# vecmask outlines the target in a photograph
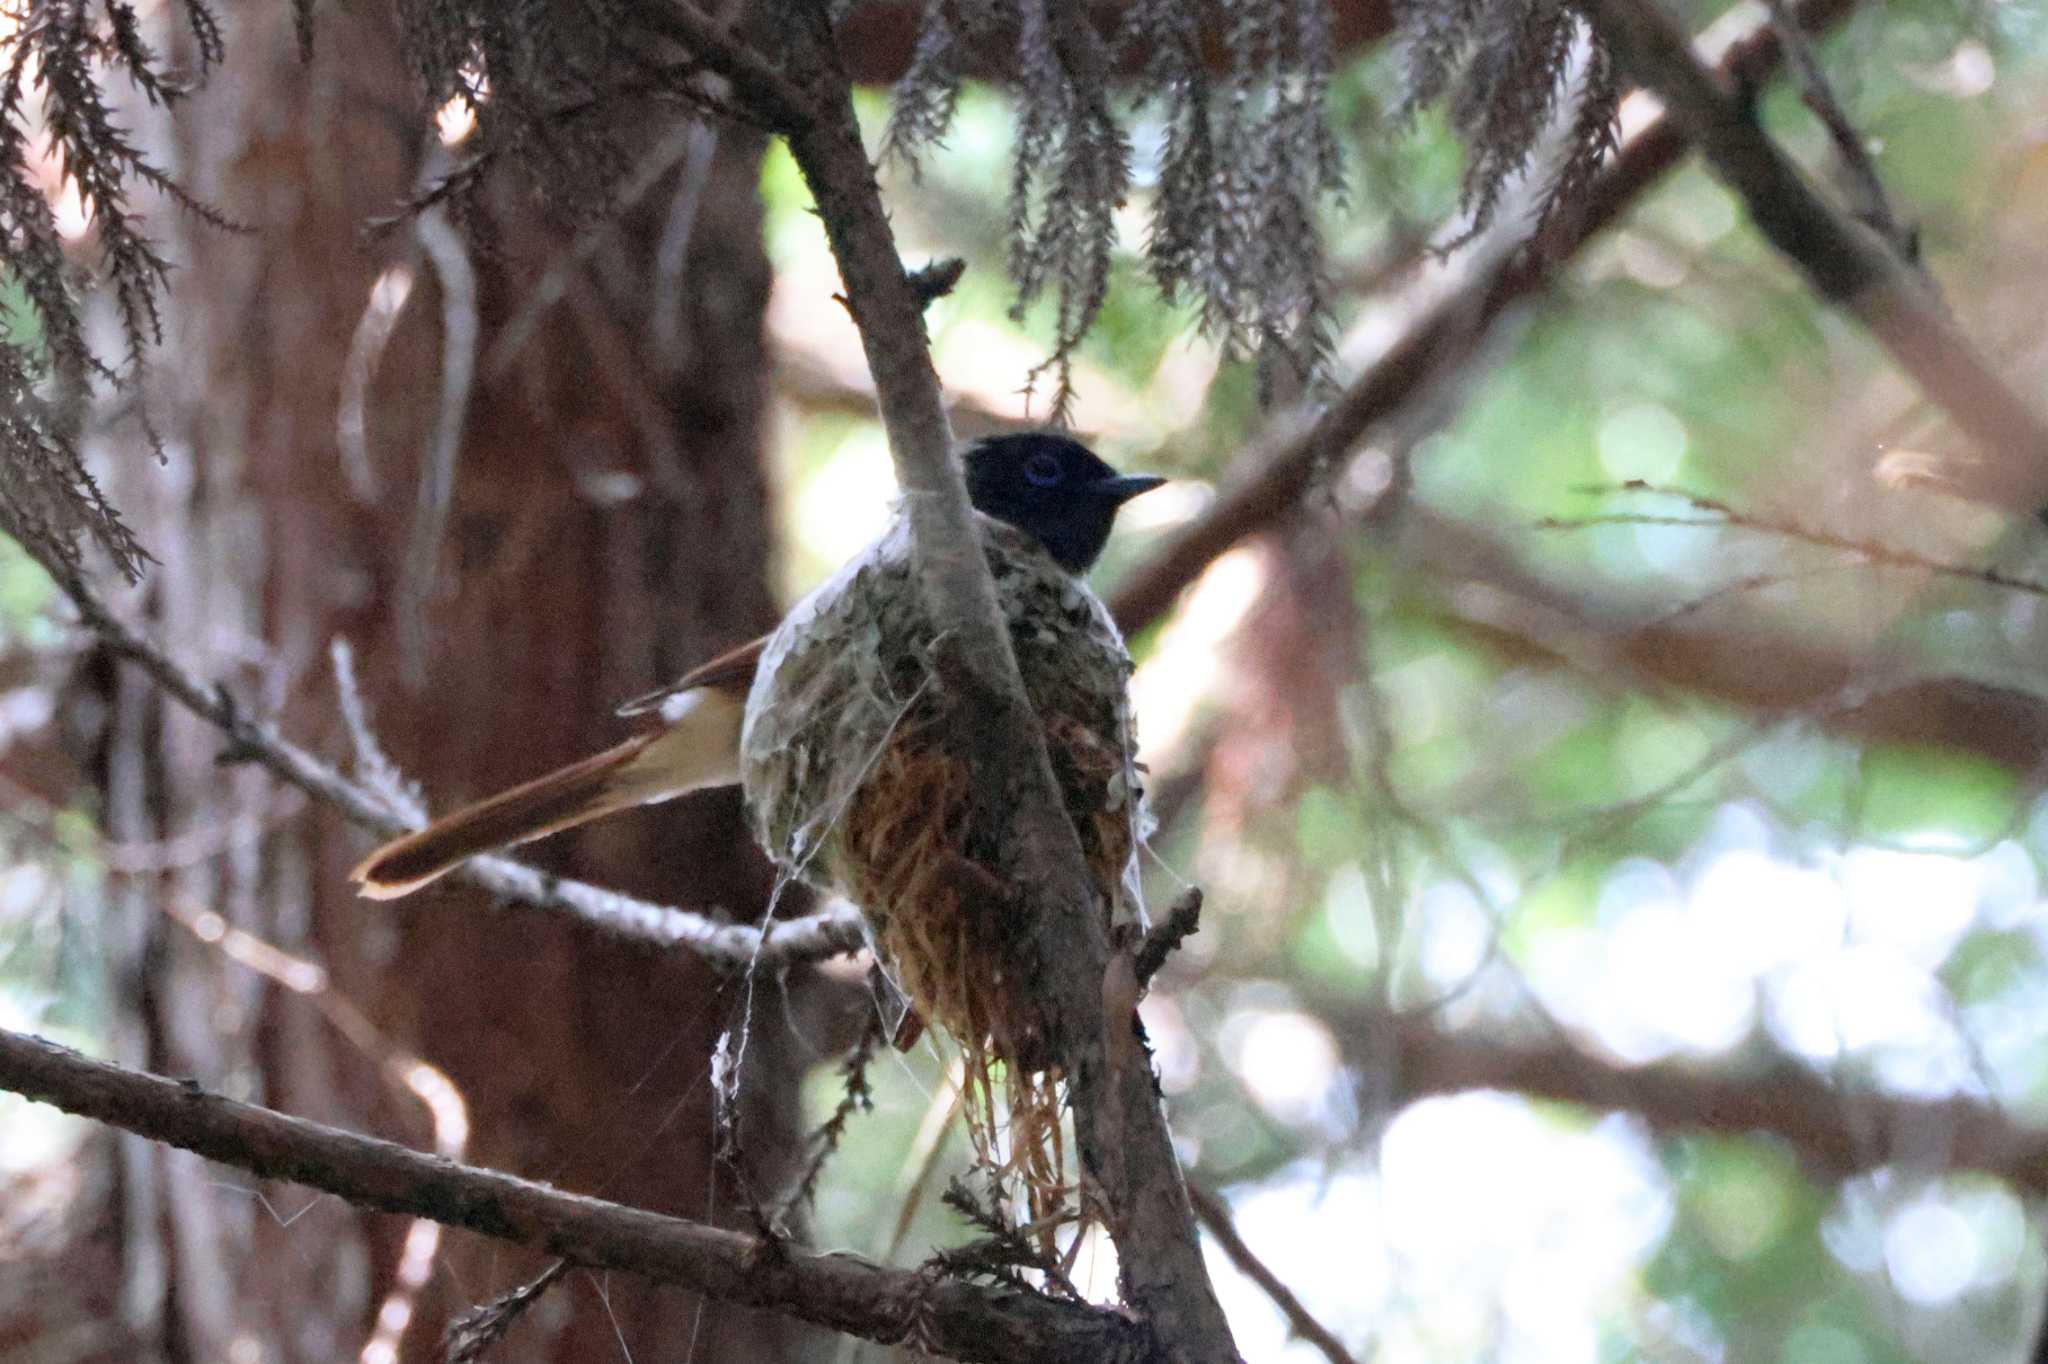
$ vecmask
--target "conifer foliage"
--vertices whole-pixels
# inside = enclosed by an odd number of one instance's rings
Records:
[[[1564,0],[1397,0],[1396,22],[1405,50],[1405,106],[1410,110],[1443,102],[1467,149],[1462,198],[1469,217],[1467,238],[1490,227],[1506,190],[1535,161],[1562,108],[1570,111],[1550,180],[1537,197],[1540,225],[1581,203],[1597,169],[1614,149],[1620,83],[1614,64],[1578,8]]]
[[[85,468],[74,438],[76,400],[94,381],[132,377],[147,346],[162,340],[158,300],[168,270],[128,200],[137,187],[154,190],[225,227],[229,224],[183,194],[169,177],[140,152],[113,110],[112,83],[124,82],[153,106],[173,103],[187,90],[145,42],[136,6],[125,0],[19,0],[2,13],[13,30],[0,52],[0,235],[13,314],[0,341],[0,446],[6,477],[0,480],[0,525],[33,550],[59,563],[75,564],[80,532],[90,536],[130,577],[140,570],[141,550]],[[118,367],[88,347],[75,272],[64,246],[54,205],[37,171],[46,156],[58,166],[91,221],[100,278],[118,313],[126,354]],[[206,0],[180,0],[176,7],[190,31],[201,78],[223,55],[221,28]]]
[[[1126,122],[1157,124],[1158,146],[1143,149],[1158,165],[1145,249],[1151,279],[1168,298],[1193,303],[1203,328],[1234,353],[1287,361],[1305,375],[1325,359],[1329,303],[1316,209],[1341,186],[1340,156],[1322,111],[1334,61],[1326,0],[1135,0],[1107,19],[1071,0],[1000,0],[976,6],[929,0],[913,62],[898,84],[885,147],[910,161],[943,136],[972,53],[978,69],[1007,70],[1021,106],[1010,190],[1011,266],[1019,313],[1042,296],[1055,302],[1053,349],[1045,367],[1057,376],[1053,413],[1063,417],[1072,398],[1069,360],[1105,301],[1116,236],[1115,214],[1131,189],[1133,149]],[[1140,73],[1124,90],[1110,75],[1119,70]],[[1216,52],[1228,53],[1226,70],[1211,70]]]
[[[1072,402],[1071,359],[1104,303],[1135,162],[1153,168],[1143,253],[1152,282],[1231,351],[1309,377],[1328,359],[1331,302],[1318,223],[1341,198],[1341,155],[1323,109],[1335,66],[1328,0],[926,0],[912,58],[896,89],[883,152],[911,163],[945,136],[968,73],[994,78],[1019,100],[1008,218],[1018,311],[1051,300],[1052,416],[1064,419]],[[0,524],[49,561],[75,564],[82,534],[132,576],[144,557],[86,471],[73,438],[79,397],[95,383],[130,383],[161,330],[158,303],[168,270],[129,200],[150,190],[225,228],[141,153],[115,113],[113,91],[168,105],[223,58],[223,29],[208,0],[173,0],[197,69],[174,76],[148,44],[134,0],[6,0],[16,27],[0,52],[0,214],[8,290],[22,315],[0,340]],[[423,191],[419,203],[458,198],[494,163],[511,162],[562,206],[599,213],[631,168],[628,149],[654,107],[717,113],[774,129],[777,113],[740,103],[692,41],[702,23],[678,24],[664,7],[607,0],[398,0],[423,110],[460,99],[479,119],[462,161]],[[1561,122],[1563,147],[1541,202],[1544,217],[1578,201],[1611,146],[1619,76],[1569,0],[1396,0],[1408,108],[1443,102],[1469,145],[1464,194],[1476,233]],[[79,278],[36,166],[54,156],[91,218],[97,276],[119,319],[127,353],[112,361],[87,346]],[[293,0],[303,46],[313,53],[317,16],[309,0]],[[722,41],[746,44],[751,26],[744,18],[715,28]]]

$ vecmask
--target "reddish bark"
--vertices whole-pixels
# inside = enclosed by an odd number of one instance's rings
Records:
[[[314,60],[300,63],[287,6],[234,5],[228,67],[171,124],[171,160],[190,189],[256,230],[231,236],[164,216],[178,264],[156,414],[172,438],[167,467],[128,457],[117,498],[162,560],[146,590],[154,630],[317,748],[345,752],[325,650],[337,633],[353,641],[388,751],[441,807],[613,740],[609,707],[772,622],[762,427],[767,369],[761,322],[770,276],[760,240],[757,135],[724,129],[709,163],[679,276],[656,267],[685,171],[674,166],[580,266],[510,365],[492,366],[491,349],[578,236],[523,184],[489,183],[476,206],[477,372],[417,668],[406,668],[404,563],[442,380],[444,282],[411,227],[364,231],[414,190],[432,140],[387,7],[321,6]],[[447,1071],[468,1103],[469,1159],[666,1212],[727,1215],[733,1191],[713,1195],[707,1054],[732,1005],[705,970],[445,889],[398,908],[356,901],[343,877],[365,840],[315,809],[241,850],[118,890],[112,914],[117,1057],[330,1122],[427,1143],[421,1109],[311,1007],[203,946],[160,913],[173,900],[206,906],[255,935],[320,961],[393,1043]],[[390,1281],[404,1224],[288,1194],[270,1204],[194,1159],[132,1143],[123,1145],[121,1248],[132,1338],[109,1358],[334,1360],[358,1353]],[[149,840],[291,807],[258,772],[215,765],[221,739],[126,675],[114,683],[113,720],[97,780],[113,838]],[[706,798],[599,829],[540,856],[645,894],[757,916],[768,884],[729,799]],[[635,1352],[772,1359],[786,1330],[685,1297],[572,1275],[519,1326],[518,1358],[578,1360]],[[348,357],[375,280],[395,263],[416,281],[368,387],[366,447],[378,491],[367,500],[336,439]],[[403,1357],[420,1357],[448,1314],[509,1287],[540,1263],[451,1234],[406,1338]],[[768,1179],[791,1145],[794,1067],[778,1001],[750,1049],[747,1155]],[[656,323],[663,298],[680,300],[670,333]]]

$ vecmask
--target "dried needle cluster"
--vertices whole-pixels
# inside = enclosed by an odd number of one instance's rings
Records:
[[[912,63],[898,84],[885,147],[910,159],[943,136],[969,67],[1008,72],[1021,107],[1010,193],[1011,260],[1020,311],[1043,296],[1055,302],[1053,415],[1063,417],[1071,400],[1070,359],[1105,300],[1116,235],[1114,215],[1131,189],[1133,149],[1115,104],[1111,72],[1136,71],[1127,110],[1158,127],[1157,167],[1146,253],[1150,274],[1167,299],[1192,301],[1206,330],[1234,352],[1287,361],[1302,375],[1315,370],[1327,351],[1327,285],[1314,209],[1340,186],[1339,154],[1322,113],[1334,58],[1324,0],[1136,0],[1106,22],[1075,0],[1001,0],[975,5],[929,0]]]
[[[82,534],[97,543],[124,572],[134,576],[145,556],[87,472],[75,443],[78,402],[94,382],[131,375],[147,346],[161,340],[157,298],[168,266],[143,231],[129,198],[137,186],[162,193],[220,226],[227,224],[187,196],[138,149],[116,116],[110,84],[123,81],[151,104],[171,104],[187,89],[144,41],[136,7],[127,0],[19,0],[0,7],[0,23],[12,30],[0,51],[0,239],[9,311],[0,349],[0,526],[48,561],[75,566]],[[92,228],[97,271],[117,309],[127,351],[120,369],[93,354],[85,339],[76,266],[67,252],[55,203],[45,184],[44,166],[57,166]],[[204,0],[181,0],[176,9],[189,29],[201,77],[222,56],[219,22]]]
[[[1396,22],[1406,55],[1404,105],[1410,110],[1447,100],[1452,123],[1466,144],[1467,160],[1462,190],[1469,221],[1466,238],[1490,227],[1507,185],[1530,166],[1563,106],[1571,112],[1554,171],[1539,195],[1537,237],[1558,215],[1574,211],[1616,143],[1615,113],[1622,86],[1612,58],[1596,39],[1580,7],[1562,0],[1396,0]]]
[[[1071,401],[1071,358],[1107,298],[1120,209],[1132,189],[1134,160],[1155,168],[1144,257],[1163,295],[1192,303],[1205,330],[1233,351],[1310,376],[1328,355],[1329,302],[1317,210],[1340,189],[1340,156],[1323,111],[1335,60],[1327,0],[927,0],[913,57],[898,86],[885,147],[911,161],[945,134],[968,72],[993,73],[1016,92],[1020,113],[1010,194],[1011,260],[1020,310],[1045,297],[1054,303],[1053,417],[1064,418]],[[77,398],[95,381],[128,378],[161,329],[156,304],[167,266],[139,225],[127,197],[141,185],[225,227],[142,155],[114,115],[109,90],[124,82],[153,104],[172,103],[184,89],[147,44],[132,0],[0,0],[0,20],[18,26],[6,45],[0,115],[0,223],[18,324],[0,339],[0,523],[46,557],[75,562],[82,532],[133,574],[142,554],[87,474],[70,435]],[[729,69],[703,43],[746,49],[748,27],[615,0],[507,5],[488,0],[399,0],[409,51],[428,106],[462,100],[479,119],[464,160],[420,197],[427,202],[461,192],[498,159],[514,161],[560,205],[600,213],[628,171],[650,107],[726,114],[772,128],[787,111],[752,102],[713,72]],[[1569,0],[1396,0],[1410,108],[1445,100],[1470,150],[1464,193],[1479,231],[1564,108],[1570,111],[1564,151],[1542,201],[1545,219],[1576,203],[1612,145],[1618,73]],[[76,275],[37,166],[54,156],[92,221],[98,271],[117,310],[129,352],[119,367],[93,355],[82,334]],[[208,0],[173,0],[200,77],[221,58],[221,28]],[[313,39],[310,0],[293,0],[304,42]],[[773,66],[772,44],[747,59]],[[1130,127],[1148,130],[1135,154]]]

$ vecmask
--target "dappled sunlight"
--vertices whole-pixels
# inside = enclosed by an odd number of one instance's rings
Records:
[[[790,1347],[820,1360],[931,1348],[975,1317],[1200,1296],[1183,1186],[1246,1364],[2006,1364],[2027,1354],[2048,1272],[2048,538],[1943,366],[2038,407],[2048,369],[2048,8],[1828,5],[1817,51],[1851,127],[1796,87],[1754,3],[1672,15],[1721,69],[1688,128],[1762,134],[1799,172],[1772,183],[1886,235],[1885,272],[1842,282],[1765,230],[1764,200],[1721,162],[1683,153],[1605,1],[1398,6],[1324,65],[1315,8],[1261,50],[1269,70],[1227,73],[1261,7],[1130,4],[1132,53],[1020,20],[1014,89],[946,74],[1002,66],[971,6],[853,6],[909,38],[852,98],[858,126],[814,137],[818,113],[743,62],[700,63],[697,6],[666,7],[616,147],[574,131],[622,114],[596,79],[609,46],[502,48],[526,9],[440,34],[370,138],[321,105],[321,135],[377,166],[371,189],[301,182],[329,143],[259,119],[219,165],[138,118],[230,217],[249,210],[252,268],[147,194],[147,233],[29,127],[5,298],[21,408],[54,411],[159,561],[107,614],[0,546],[0,1031],[40,1031],[81,1052],[716,1228],[718,1254],[759,1236],[736,1270],[610,1285],[635,1260],[596,1243],[508,1228],[576,1268],[503,1345],[474,1357],[554,1359],[555,1342],[683,1363],[773,1351],[675,1283],[782,1311],[800,1272],[889,1285],[874,1301],[793,1304],[876,1344]],[[982,754],[1030,728],[959,680],[901,597],[839,639],[803,617],[717,671],[725,730],[814,650],[845,684],[807,694],[772,756],[808,782],[843,744],[846,701],[907,683],[875,743],[820,781],[777,870],[747,843],[758,781],[538,843],[561,813],[608,812],[680,789],[609,705],[732,646],[876,542],[903,504],[880,406],[896,429],[934,431],[915,334],[876,382],[847,293],[914,331],[905,266],[953,433],[963,441],[1049,422],[1066,391],[1073,433],[1119,470],[1168,480],[1117,513],[1101,557],[1069,556],[1124,618],[1139,771],[1088,725],[1056,723],[1047,751],[1101,888],[1134,856],[1155,923],[1033,918],[1040,901],[1102,910],[1074,878],[1059,805],[992,781]],[[22,1261],[22,1227],[86,1207],[139,1249],[106,1301],[195,1328],[169,1352],[268,1362],[296,1304],[235,1294],[333,1291],[339,1329],[307,1347],[361,1364],[411,1364],[463,1305],[490,1303],[532,1270],[428,1219],[361,1218],[334,1196],[270,1205],[268,1177],[133,1144],[0,1092],[0,1265]],[[344,870],[369,837],[587,752],[568,785],[519,795],[516,917],[437,886],[418,915],[345,901]],[[907,957],[857,905],[817,914],[803,883],[924,846],[894,925],[989,945],[953,1010],[897,1016]],[[863,137],[894,238],[841,272],[795,156],[830,141],[866,191]],[[1095,608],[1070,580],[1033,577],[1010,637],[1055,643]],[[52,302],[96,270],[116,286],[79,315],[104,375],[37,369],[69,343]],[[855,819],[900,745],[933,779],[888,819]],[[1144,50],[1100,107],[1062,95],[1084,57],[1120,63]],[[961,1058],[1004,1057],[977,1129],[961,1122]],[[1004,492],[1072,496],[1021,455]],[[1106,735],[1126,661],[1098,637]],[[1006,1157],[1045,1176],[1021,1202],[988,1169]]]
[[[1263,586],[1266,571],[1258,550],[1248,547],[1227,552],[1210,565],[1184,596],[1133,675],[1130,690],[1142,748],[1148,755],[1169,752],[1185,742],[1199,709],[1212,701],[1228,657],[1224,642],[1242,622]]]

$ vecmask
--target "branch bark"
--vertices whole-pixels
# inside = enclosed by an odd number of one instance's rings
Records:
[[[1724,1062],[1713,1068],[1674,1062],[1628,1068],[1564,1042],[1510,1043],[1443,1031],[1427,1018],[1364,1014],[1353,1007],[1340,1031],[1349,1042],[1368,1051],[1389,1038],[1399,1101],[1488,1088],[1639,1115],[1659,1134],[1686,1132],[1726,1135],[1767,1134],[1783,1139],[1816,1177],[1840,1178],[1914,1158],[1938,1158],[1940,1168],[1990,1173],[2031,1196],[2048,1193],[2048,1131],[2018,1125],[1995,1104],[1969,1099],[1931,1101],[1845,1091],[1804,1065],[1781,1057],[1748,1067]]]
[[[250,1172],[326,1191],[359,1206],[418,1217],[546,1251],[583,1267],[626,1271],[739,1304],[768,1308],[848,1334],[959,1358],[1032,1364],[1049,1359],[1130,1360],[1144,1357],[1143,1329],[1122,1314],[1021,1291],[882,1267],[853,1256],[812,1254],[782,1243],[577,1195],[492,1170],[476,1168],[205,1092],[197,1086],[96,1061],[38,1038],[0,1029],[0,1087]]]
[[[645,901],[608,888],[544,873],[502,856],[475,859],[453,873],[508,901],[570,915],[609,935],[665,948],[685,947],[721,970],[777,969],[859,950],[866,942],[859,914],[844,905],[763,926],[726,922],[706,914]],[[273,725],[252,715],[221,686],[208,682],[111,611],[81,577],[48,562],[44,566],[73,603],[82,621],[115,653],[137,665],[169,697],[221,731],[228,742],[227,758],[258,762],[278,778],[334,806],[355,823],[386,837],[412,828],[379,793],[281,736]]]
[[[814,118],[789,136],[789,147],[816,200],[867,355],[912,529],[921,593],[979,723],[961,738],[978,803],[1008,812],[1005,874],[1035,914],[1023,965],[1045,1004],[1051,1038],[1069,1088],[1084,1179],[1101,1193],[1118,1252],[1123,1297],[1148,1323],[1165,1355],[1186,1364],[1225,1364],[1238,1358],[1226,1320],[1208,1279],[1187,1195],[1146,1052],[1135,1033],[1135,980],[1126,999],[1110,988],[1114,969],[1108,937],[1076,832],[1060,801],[1041,727],[1026,697],[982,553],[924,332],[922,307],[897,253],[824,6],[813,3],[793,19],[787,49],[797,82],[818,99]]]
[[[1665,101],[1671,115],[1696,143],[1717,176],[1742,198],[1761,233],[1800,270],[1820,296],[1854,315],[1988,458],[1954,474],[1959,493],[2029,516],[2048,503],[2048,423],[1997,374],[1936,298],[1927,282],[1877,234],[1824,200],[1790,159],[1765,135],[1740,84],[1700,65],[1685,34],[1654,0],[1594,0],[1595,24],[1634,78]]]
[[[1641,603],[1625,595],[1553,583],[1526,562],[1520,549],[1491,529],[1413,505],[1404,511],[1394,552],[1406,567],[1428,581],[1442,621],[1500,658],[1519,664],[1572,669],[1596,685],[1620,688],[1679,689],[1739,707],[1765,720],[1802,716],[1821,729],[1857,742],[1921,745],[1975,754],[2024,778],[2048,765],[2048,700],[2034,693],[1957,674],[1902,675],[1871,649],[1820,632],[1749,617],[1644,620]]]
[[[1358,1364],[1336,1335],[1313,1316],[1285,1282],[1257,1256],[1239,1232],[1227,1204],[1217,1194],[1191,1184],[1190,1194],[1197,1217],[1236,1267],[1254,1281],[1264,1291],[1287,1320],[1291,1333],[1315,1346],[1331,1364]]]
[[[623,1270],[888,1343],[913,1338],[925,1348],[965,1358],[1007,1360],[1142,1358],[1141,1328],[1121,1314],[1009,1290],[930,1278],[841,1255],[816,1255],[751,1236],[579,1196],[206,1093],[196,1086],[95,1061],[37,1038],[0,1030],[0,1087],[250,1172],[321,1189],[355,1204],[432,1220],[555,1253],[583,1266]],[[1839,1178],[1893,1163],[1916,1147],[1939,1148],[1944,1168],[1986,1172],[2031,1195],[2048,1194],[2048,1131],[2018,1125],[1990,1102],[1848,1094],[1798,1063],[1778,1058],[1749,1069],[1668,1063],[1629,1068],[1564,1042],[1514,1043],[1443,1031],[1426,1015],[1394,1016],[1339,1005],[1324,1011],[1352,1047],[1390,1048],[1401,1101],[1487,1088],[1639,1115],[1658,1133],[1770,1134],[1787,1141],[1814,1175]]]

